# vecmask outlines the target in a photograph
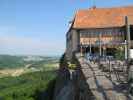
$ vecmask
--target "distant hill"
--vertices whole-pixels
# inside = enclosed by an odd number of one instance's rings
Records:
[[[52,63],[58,62],[59,58],[57,57],[51,57],[37,56],[19,56],[5,55],[0,55],[0,69],[13,68],[17,68],[24,67],[28,64],[36,64],[34,65],[38,64],[42,64],[42,62],[44,63],[48,63],[51,62],[49,63],[54,62]]]
[[[20,67],[24,66],[24,61],[23,58],[25,57],[20,56],[16,56],[4,55],[0,55],[0,69],[7,68],[13,68]]]

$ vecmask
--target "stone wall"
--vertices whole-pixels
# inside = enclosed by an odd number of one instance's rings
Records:
[[[72,57],[73,52],[74,52],[78,51],[79,47],[78,49],[80,41],[79,38],[79,34],[77,30],[73,29],[71,29],[68,33],[66,37],[66,55],[68,59],[71,59]]]

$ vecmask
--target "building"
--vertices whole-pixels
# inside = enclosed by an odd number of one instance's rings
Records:
[[[66,56],[69,58],[71,58],[73,53],[78,52],[83,52],[81,53],[89,52],[96,53],[100,52],[102,54],[106,53],[107,54],[111,53],[113,50],[119,46],[125,46],[125,41],[127,36],[126,27],[126,23],[125,18],[128,18],[128,25],[130,29],[130,32],[131,40],[133,40],[133,6],[128,6],[126,7],[107,8],[98,8],[94,7],[89,9],[83,10],[79,10],[77,11],[69,29],[66,35]],[[131,48],[133,48],[133,43],[131,43]],[[100,46],[100,50],[99,48]]]

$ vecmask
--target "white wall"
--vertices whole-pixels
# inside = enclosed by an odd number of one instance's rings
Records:
[[[130,49],[130,56],[133,60],[133,49]]]

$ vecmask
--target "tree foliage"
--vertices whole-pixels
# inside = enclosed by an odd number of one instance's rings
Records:
[[[39,72],[34,72],[26,74],[16,77],[11,77],[1,78],[0,81],[0,100],[35,100],[40,97],[38,96],[41,94],[43,98],[43,99],[45,98],[49,98],[47,94],[47,91],[49,87],[49,85],[54,85],[54,83],[53,83],[56,76],[56,73],[53,71],[49,72],[41,71]],[[50,99],[46,99],[44,100],[49,100]],[[52,84],[49,84],[50,83]]]

